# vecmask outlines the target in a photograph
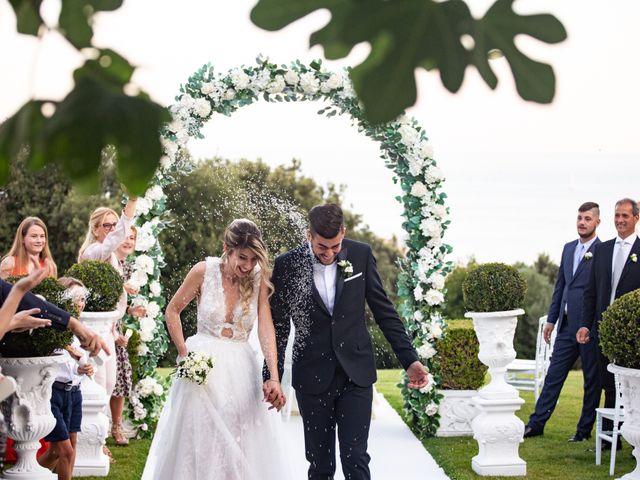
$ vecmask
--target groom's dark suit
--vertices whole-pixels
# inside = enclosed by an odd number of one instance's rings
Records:
[[[598,344],[600,381],[605,392],[605,407],[613,408],[615,404],[615,388],[613,375],[607,369],[607,365],[611,362],[602,354],[599,344],[598,328],[604,312],[610,304],[611,296],[613,255],[616,238],[601,243],[596,247],[593,260],[594,261],[589,282],[585,290],[583,307],[582,326],[590,330],[590,341]],[[640,288],[640,262],[635,262],[631,259],[635,253],[636,260],[640,255],[640,238],[636,238],[628,255],[617,286],[614,299]],[[604,423],[604,429],[611,429]]]
[[[571,241],[564,246],[557,278],[547,318],[548,322],[554,324],[557,333],[549,368],[541,394],[536,403],[534,411],[529,419],[528,425],[534,430],[542,431],[556,406],[561,390],[569,372],[578,357],[581,359],[584,381],[584,391],[582,412],[575,432],[585,437],[589,437],[595,420],[595,410],[599,403],[601,390],[598,373],[598,362],[597,347],[593,341],[583,345],[579,344],[576,339],[576,332],[581,326],[584,290],[589,280],[593,263],[592,255],[600,241],[597,236],[575,269],[576,248],[580,247],[579,240]]]
[[[350,479],[370,479],[367,443],[371,413],[372,385],[376,380],[376,372],[373,345],[365,323],[365,300],[371,310],[378,324],[404,368],[408,368],[418,357],[399,317],[384,290],[370,246],[366,244],[345,239],[337,261],[347,260],[353,265],[353,275],[347,279],[339,266],[336,270],[336,283],[333,313],[329,311],[314,284],[313,265],[315,260],[307,243],[278,257],[275,262],[272,281],[276,290],[270,301],[278,345],[278,366],[281,379],[286,346],[292,318],[295,326],[295,341],[293,351],[292,379],[304,424],[306,456],[310,463],[309,479],[332,479],[335,472],[335,427],[337,423],[343,474]]]
[[[58,330],[66,330],[70,318],[70,314],[62,310],[56,306],[35,296],[34,294],[27,292],[23,297],[19,304],[17,311],[21,311],[39,307],[42,312],[33,316],[43,318],[51,320],[51,327]],[[13,285],[5,281],[0,279],[0,305],[4,304],[5,300],[8,296]]]

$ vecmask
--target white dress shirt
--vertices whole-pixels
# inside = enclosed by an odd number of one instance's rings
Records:
[[[65,357],[65,362],[58,364],[58,370],[56,378],[56,381],[66,383],[70,382],[75,386],[79,385],[83,376],[78,374],[78,363],[75,359],[71,357],[70,353],[63,349],[56,351]],[[80,343],[76,337],[74,337],[71,346],[80,351]]]
[[[630,253],[631,249],[637,238],[637,234],[634,233],[622,240],[619,236],[616,237],[616,241],[614,245],[611,270],[612,268],[612,274],[613,272],[614,266],[617,253],[620,248],[623,248],[623,254],[625,259],[627,259]]]
[[[322,300],[330,313],[333,314],[335,295],[337,268],[337,262],[335,261],[329,265],[325,265],[318,261],[313,252],[310,244],[309,245],[314,262],[313,269],[314,284],[319,293]]]

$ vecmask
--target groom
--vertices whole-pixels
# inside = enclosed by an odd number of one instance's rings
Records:
[[[370,246],[366,244],[346,239],[342,211],[336,204],[315,206],[309,213],[308,242],[276,258],[272,279],[276,291],[270,300],[278,347],[278,366],[281,379],[291,319],[295,326],[295,341],[293,351],[292,380],[304,425],[306,457],[310,464],[308,479],[333,479],[335,471],[335,438],[337,430],[343,473],[348,480],[370,479],[367,445],[372,405],[372,385],[377,379],[372,341],[365,323],[365,300],[374,316],[376,321],[408,375],[410,388],[422,388],[428,384],[427,374],[396,311],[385,293]]]

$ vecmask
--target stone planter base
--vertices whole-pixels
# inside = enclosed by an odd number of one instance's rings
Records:
[[[473,401],[473,397],[477,395],[477,390],[441,390],[438,392],[444,396],[439,405],[440,425],[435,436],[442,437],[469,436],[473,436],[472,421],[479,412]]]

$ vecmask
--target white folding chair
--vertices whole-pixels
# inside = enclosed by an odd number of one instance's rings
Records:
[[[604,440],[611,443],[611,453],[609,474],[613,477],[615,468],[615,462],[618,439],[620,435],[620,425],[624,420],[624,411],[622,403],[621,388],[621,381],[619,375],[614,374],[614,379],[616,391],[615,402],[614,408],[596,408],[596,427],[595,464],[600,466],[602,453],[602,441]],[[602,422],[605,417],[613,422],[613,430],[607,431],[602,431]]]
[[[556,334],[556,330],[553,331],[550,344],[544,342],[543,333],[544,326],[547,320],[546,315],[539,319],[536,341],[536,352],[535,359],[531,360],[525,359],[516,359],[507,366],[506,373],[506,381],[515,387],[519,390],[528,391],[534,391],[535,402],[539,397],[549,365]]]

